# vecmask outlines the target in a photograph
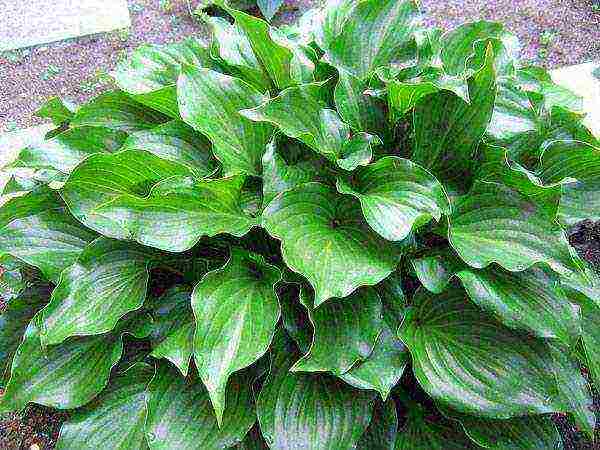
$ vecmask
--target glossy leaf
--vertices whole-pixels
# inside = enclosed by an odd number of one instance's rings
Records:
[[[381,299],[375,290],[366,288],[358,291],[346,298],[340,299],[332,299],[315,309],[313,305],[313,300],[304,289],[300,295],[302,303],[308,310],[310,319],[314,328],[314,336],[308,353],[295,363],[291,370],[299,372],[330,372],[339,376],[345,374],[356,364],[370,356],[383,327]]]
[[[87,104],[81,106],[74,115],[71,121],[71,125],[77,127],[83,126],[102,127],[109,128],[117,131],[132,132],[152,128],[161,123],[167,122],[167,116],[147,108],[122,92],[118,91],[112,91],[100,95]]]
[[[584,142],[570,141],[554,141],[544,151],[541,158],[539,177],[547,183],[563,183],[558,212],[559,219],[568,225],[572,225],[583,220],[600,220],[600,204],[599,200],[600,194],[600,147],[595,147]]]
[[[51,300],[41,314],[42,327],[40,338],[43,345],[53,345],[61,343],[68,337],[101,334],[112,330],[119,319],[127,313],[140,308],[145,299],[149,275],[149,265],[152,255],[146,251],[128,244],[103,238],[99,238],[88,245],[74,264],[63,272],[57,285],[52,294]]]
[[[108,128],[84,126],[69,129],[35,145],[27,147],[20,151],[18,159],[12,164],[17,167],[25,167],[35,169],[53,169],[67,175],[80,163],[89,156],[96,153],[112,153],[119,149],[127,137],[126,133]]]
[[[500,184],[476,182],[469,194],[457,201],[449,223],[449,242],[466,263],[476,268],[483,268],[494,262],[510,271],[521,271],[541,262],[548,264],[555,272],[566,276],[580,270],[562,229],[554,223],[544,210],[521,194]]]
[[[349,199],[343,197],[321,183],[307,183],[277,196],[263,212],[263,225],[270,234],[282,241],[282,251],[284,259],[289,268],[307,277],[315,291],[315,308],[331,297],[345,297],[362,285],[374,285],[390,274],[399,260],[399,250],[370,231],[363,221],[357,204]]]
[[[488,418],[506,419],[532,413],[540,414],[572,409],[565,405],[563,395],[557,391],[557,375],[566,371],[556,364],[551,350],[545,342],[511,331],[498,323],[467,300],[465,292],[457,288],[453,288],[436,297],[422,291],[415,296],[413,307],[407,314],[399,333],[411,352],[414,374],[422,387],[433,398],[462,412]],[[574,389],[578,394],[582,391]]]
[[[420,16],[417,3],[411,0],[402,1],[392,0],[370,0],[364,1],[344,0],[335,3],[329,12],[330,17],[324,18],[329,23],[335,23],[335,26],[326,26],[323,30],[322,43],[326,60],[336,67],[342,68],[359,78],[363,78],[378,67],[385,66],[395,61],[404,48],[410,45],[410,41],[420,22]]]
[[[119,88],[131,95],[135,100],[167,115],[173,118],[179,118],[176,87],[177,79],[184,66],[216,68],[216,64],[210,58],[209,50],[194,38],[189,38],[180,42],[163,45],[143,45],[137,48],[128,59],[119,63],[116,69],[112,74]]]
[[[191,305],[191,292],[185,287],[173,287],[153,303],[152,313],[154,318],[151,335],[153,349],[151,356],[158,358],[166,358],[180,370],[183,376],[187,376],[193,351],[193,341],[195,325]]]
[[[415,107],[414,116],[414,124],[415,136],[412,160],[430,171],[445,180],[455,180],[455,185],[464,183],[464,176],[469,173],[473,156],[492,116],[496,94],[496,76],[493,65],[493,56],[489,48],[486,52],[485,64],[469,80],[469,92],[470,104],[447,90],[429,96]]]
[[[234,373],[252,364],[268,350],[280,315],[280,308],[274,287],[281,277],[280,271],[255,255],[232,248],[230,261],[221,269],[208,273],[195,288],[192,295],[192,305],[196,322],[194,342],[194,355],[199,375],[208,390],[219,423],[221,423],[225,406],[226,390],[228,379]]]
[[[268,76],[259,62],[252,49],[251,42],[242,30],[236,24],[231,24],[223,18],[202,15],[201,18],[212,30],[213,38],[212,46],[214,55],[229,71],[252,85],[262,92],[268,91],[271,86],[271,82]]]
[[[241,114],[254,121],[271,123],[278,127],[288,137],[298,139],[317,152],[333,161],[343,158],[350,152],[349,148],[355,140],[361,139],[361,135],[351,137],[350,127],[344,123],[336,112],[328,107],[322,95],[323,84],[319,83],[314,83],[286,89],[278,96],[253,109],[242,110]]]
[[[123,145],[122,150],[130,149],[137,150],[143,150],[170,161],[187,165],[199,179],[211,173],[217,168],[212,156],[210,143],[201,135],[197,133],[182,121],[174,120],[158,126],[150,130],[136,132],[130,135]]]
[[[96,399],[90,404],[81,409],[76,411],[62,427],[56,446],[58,450],[74,449],[89,450],[101,448],[108,448],[116,450],[134,450],[147,448],[144,427],[146,415],[145,394],[146,388],[153,374],[153,368],[143,363],[137,363],[111,381],[110,386]]]
[[[227,174],[242,172],[252,175],[260,175],[260,161],[266,145],[271,136],[272,129],[271,125],[252,122],[238,113],[242,109],[255,107],[266,99],[264,95],[241,79],[218,73],[209,69],[198,69],[187,66],[178,80],[178,99],[183,120],[195,129],[207,136],[213,145],[213,152],[222,164]]]
[[[148,414],[146,421],[146,435],[150,450],[166,450],[202,448],[204,450],[223,450],[241,442],[256,420],[252,396],[248,378],[234,377],[229,386],[229,392],[221,426],[217,424],[207,392],[199,380],[181,377],[177,371],[165,364],[160,364],[148,388],[147,399]]]
[[[0,412],[20,411],[30,402],[61,409],[69,409],[78,407],[87,403],[103,389],[107,383],[111,369],[121,357],[123,346],[120,338],[109,334],[99,336],[80,338],[73,338],[61,345],[43,349],[40,340],[41,326],[38,315],[32,319],[27,329],[23,340],[16,352],[13,360],[10,380],[0,401]]]
[[[366,391],[355,390],[333,377],[323,374],[301,374],[288,371],[298,354],[289,348],[278,348],[271,364],[271,372],[263,385],[257,401],[257,411],[261,430],[271,450],[290,450],[317,449],[344,450],[354,447],[368,426],[371,420],[373,396]]]
[[[352,184],[348,184],[342,180],[338,180],[338,189],[341,193],[353,195],[359,199],[366,220],[375,231],[387,240],[400,241],[406,238],[414,229],[427,223],[433,218],[439,222],[442,214],[448,215],[450,211],[450,204],[444,189],[437,179],[426,170],[406,159],[391,156],[383,158],[361,170],[353,176]]]
[[[82,227],[66,210],[55,193],[44,187],[23,196],[14,198],[9,201],[0,208],[0,253],[8,254],[40,269],[43,275],[56,283],[62,270],[74,263],[85,246],[95,238],[96,234]]]

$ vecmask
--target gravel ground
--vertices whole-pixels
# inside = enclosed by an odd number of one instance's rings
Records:
[[[31,126],[42,122],[33,113],[46,98],[56,95],[78,102],[86,101],[107,87],[105,74],[133,49],[143,43],[162,43],[175,41],[189,35],[206,36],[206,30],[191,17],[186,0],[128,0],[132,19],[131,30],[79,38],[0,55],[0,132]],[[523,59],[551,68],[600,59],[600,8],[594,9],[590,0],[422,0],[423,9],[430,14],[429,21],[443,28],[450,28],[466,20],[488,19],[502,21],[519,36],[523,45]],[[44,450],[52,448],[65,415],[32,404],[21,415],[14,414],[0,418],[0,450],[36,449],[35,445]],[[571,241],[585,258],[600,267],[600,225],[587,223],[577,228],[571,237]],[[591,450],[600,449],[584,439],[564,417],[558,417],[557,422],[565,439],[565,450]],[[286,8],[276,21],[285,22],[292,20],[319,0],[288,0]],[[596,412],[600,409],[596,396]]]

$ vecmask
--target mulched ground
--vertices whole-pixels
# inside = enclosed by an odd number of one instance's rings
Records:
[[[206,30],[192,19],[187,0],[128,0],[132,18],[131,30],[79,38],[29,49],[0,54],[0,132],[31,126],[42,122],[32,114],[47,97],[58,95],[79,103],[85,101],[107,88],[105,73],[113,68],[118,60],[143,43],[162,43],[175,41],[189,35],[206,36]],[[429,22],[445,28],[453,27],[466,20],[490,19],[502,21],[519,36],[523,45],[523,55],[526,60],[551,68],[600,59],[600,7],[594,9],[590,0],[422,0],[423,9],[430,14]],[[0,450],[52,449],[61,424],[67,416],[33,404],[21,414],[6,415],[0,422]],[[600,224],[586,223],[576,228],[571,236],[571,242],[586,259],[600,267]],[[557,423],[565,440],[565,450],[590,450],[599,449],[584,439],[565,417],[557,417]],[[288,0],[284,11],[276,22],[288,22],[320,0]],[[600,411],[597,395],[595,410]],[[190,0],[192,6],[198,2]]]

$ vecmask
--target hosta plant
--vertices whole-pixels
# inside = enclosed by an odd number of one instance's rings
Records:
[[[445,33],[423,26],[418,6],[411,0],[338,0],[305,14],[295,26],[278,29],[221,1],[210,9],[221,15],[201,15],[214,36],[208,45],[193,38],[167,46],[142,46],[114,70],[115,89],[77,107],[54,98],[39,111],[58,125],[41,143],[24,148],[5,171],[11,175],[0,212],[0,249],[5,310],[0,320],[0,353],[6,374],[0,411],[20,411],[30,402],[71,411],[58,440],[58,449],[243,449],[304,450],[557,449],[563,446],[551,416],[565,413],[591,438],[595,426],[590,383],[600,383],[600,281],[567,241],[567,229],[584,219],[600,220],[600,143],[581,123],[579,98],[554,84],[544,70],[519,63],[517,39],[497,23],[472,22]]]

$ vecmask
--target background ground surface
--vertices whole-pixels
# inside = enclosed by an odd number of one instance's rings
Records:
[[[143,43],[163,43],[176,41],[191,34],[206,37],[206,29],[194,21],[189,11],[197,1],[175,0],[128,0],[132,27],[126,30],[74,39],[6,53],[0,53],[0,133],[41,123],[32,113],[49,97],[57,95],[79,103],[96,95],[107,87],[105,73],[114,68],[118,60]],[[600,59],[600,8],[592,7],[592,0],[422,0],[423,9],[429,14],[429,22],[448,29],[468,20],[487,19],[502,21],[521,38],[524,59],[551,68]],[[35,405],[27,408],[23,414],[0,417],[0,450],[52,449],[65,415]],[[600,266],[600,224],[582,224],[574,232],[570,239],[584,257]],[[565,450],[599,450],[600,446],[587,442],[570,424],[565,418],[558,417],[557,422],[565,439]],[[287,0],[285,9],[274,22],[289,22],[320,0]],[[597,396],[595,410],[600,411]]]

